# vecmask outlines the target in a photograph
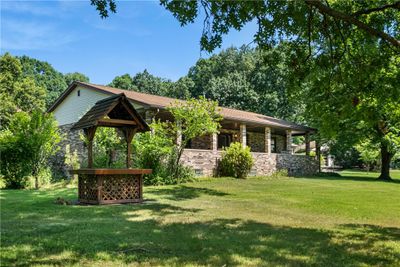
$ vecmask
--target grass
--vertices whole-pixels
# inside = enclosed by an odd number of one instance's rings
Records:
[[[36,191],[32,190],[19,191],[1,190],[1,266],[52,266],[56,265],[91,266],[152,266],[156,265],[171,266],[189,265],[228,266],[238,265],[249,266],[345,266],[400,266],[400,179],[400,171],[393,172],[392,176],[396,178],[395,182],[380,182],[373,179],[378,174],[344,171],[342,177],[282,178],[277,179],[259,178],[240,180],[228,178],[205,179],[177,186],[145,187],[144,195],[147,200],[144,204],[136,205],[89,206],[62,206],[53,204],[54,198],[61,197],[74,200],[77,193],[75,188],[55,188]]]

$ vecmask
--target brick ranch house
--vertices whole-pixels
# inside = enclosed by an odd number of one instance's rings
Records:
[[[281,169],[286,169],[291,174],[311,174],[318,171],[318,162],[315,158],[310,156],[310,134],[315,133],[315,129],[290,122],[259,114],[240,110],[222,107],[220,112],[223,118],[220,133],[211,135],[206,135],[192,140],[182,155],[183,164],[192,167],[197,175],[206,176],[211,176],[215,174],[217,162],[221,155],[221,148],[228,146],[232,142],[239,142],[250,147],[255,163],[250,175],[267,175]],[[64,148],[68,143],[71,151],[76,151],[81,159],[86,155],[85,146],[79,135],[79,131],[71,130],[72,126],[98,101],[116,94],[124,93],[137,111],[147,122],[151,122],[153,118],[163,120],[172,120],[171,115],[165,108],[175,101],[176,99],[114,88],[110,87],[80,82],[73,82],[47,111],[53,112],[61,130],[65,135],[65,140],[61,143]],[[297,155],[293,153],[292,136],[305,136],[306,144],[306,155]]]

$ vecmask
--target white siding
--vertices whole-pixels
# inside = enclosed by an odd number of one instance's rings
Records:
[[[53,112],[55,117],[58,122],[59,126],[77,122],[96,102],[100,100],[111,96],[111,95],[91,89],[86,88],[78,86],[59,104]],[[76,93],[80,90],[80,96]],[[139,108],[139,106],[134,105],[135,108]]]

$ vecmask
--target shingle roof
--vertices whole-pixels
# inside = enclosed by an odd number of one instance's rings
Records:
[[[176,101],[184,101],[177,99],[132,91],[115,88],[107,86],[81,82],[74,82],[63,94],[48,110],[50,112],[54,110],[59,103],[78,85],[89,88],[102,91],[111,94],[119,94],[124,93],[131,101],[155,108],[165,108]],[[221,107],[221,114],[225,119],[243,122],[258,124],[263,126],[267,126],[306,131],[316,131],[316,129],[290,122],[268,116],[256,113],[245,111],[229,108]]]
[[[117,94],[101,100],[96,103],[87,113],[85,113],[79,121],[75,123],[72,129],[83,129],[99,125],[103,122],[106,115],[111,119],[120,119],[117,121],[121,124],[116,127],[129,127],[136,128],[138,132],[150,130],[147,124],[136,111],[127,98],[122,92],[121,94]]]

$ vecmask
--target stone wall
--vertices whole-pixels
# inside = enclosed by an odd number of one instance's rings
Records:
[[[80,135],[82,130],[71,130],[72,124],[66,124],[68,125],[63,125],[59,127],[60,131],[62,135],[62,140],[59,145],[60,145],[60,150],[50,159],[50,163],[52,166],[52,168],[60,172],[65,176],[68,176],[68,168],[65,164],[65,156],[67,148],[67,145],[69,145],[69,150],[71,154],[76,151],[81,164],[84,161],[86,161],[87,154],[87,150],[84,143],[81,139]]]
[[[318,162],[312,157],[303,155],[281,154],[273,153],[269,155],[265,153],[258,153],[252,152],[255,163],[251,172],[252,175],[257,175],[262,176],[271,174],[278,170],[282,170],[283,169],[288,171],[289,175],[310,175],[318,172]],[[182,163],[194,169],[197,175],[202,176],[212,176],[216,174],[217,163],[221,156],[222,152],[220,151],[203,150],[193,149],[185,149],[181,159]]]

